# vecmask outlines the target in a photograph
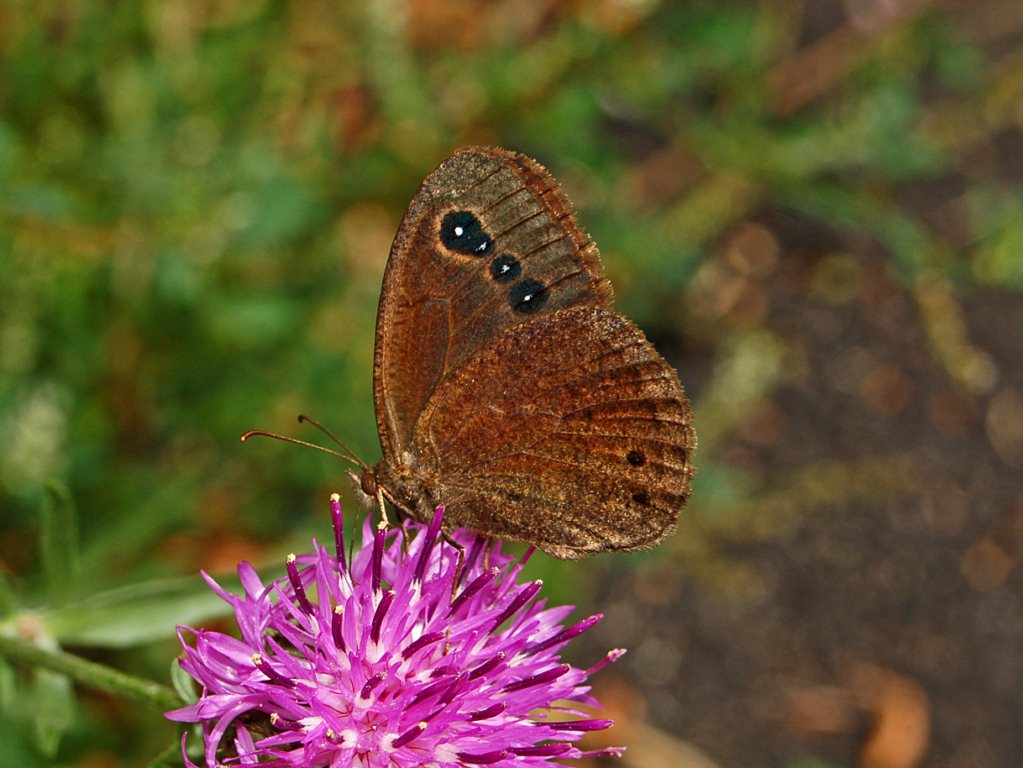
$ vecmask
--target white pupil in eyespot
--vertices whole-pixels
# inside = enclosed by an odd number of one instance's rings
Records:
[[[460,226],[456,226],[454,229],[454,233],[456,237],[461,237],[464,233],[464,228]]]

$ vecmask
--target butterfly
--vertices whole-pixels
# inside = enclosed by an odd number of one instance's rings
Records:
[[[612,287],[604,275],[597,248],[577,222],[570,201],[546,169],[529,157],[497,148],[470,147],[456,151],[427,177],[410,205],[390,249],[378,309],[374,365],[374,401],[383,459],[360,474],[361,490],[414,519],[427,523],[443,504],[445,529],[468,528],[484,535],[525,541],[556,557],[570,560],[595,552],[648,548],[673,533],[690,493],[696,438],[689,404],[675,372],[633,323],[612,308]]]

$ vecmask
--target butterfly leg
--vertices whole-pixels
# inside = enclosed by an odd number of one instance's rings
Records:
[[[381,518],[385,525],[390,525],[386,512],[384,496],[382,487],[378,486],[376,490],[376,499]]]
[[[348,555],[348,562],[353,563],[354,547],[356,537],[360,535],[361,519],[366,510],[359,505],[356,510],[352,534],[349,540]]]
[[[406,520],[412,517],[410,513],[396,502],[390,495],[385,496],[384,489],[378,485],[376,493],[377,504],[379,508],[382,520],[389,523],[386,513],[385,506],[385,498],[391,502],[393,506],[396,519],[396,523],[401,532],[403,554],[407,555],[409,550],[410,538],[408,530],[404,524]]]
[[[409,552],[410,536],[405,523],[408,518],[399,518],[399,524],[398,526],[401,532],[402,542],[402,551],[404,556],[407,556]]]
[[[466,559],[466,551],[465,547],[452,538],[447,532],[441,531],[441,536],[445,542],[457,550],[458,554],[456,567],[452,584],[451,599],[453,602],[457,590],[461,582],[462,574]]]
[[[485,538],[485,543],[483,552],[484,558],[484,569],[489,571],[490,565],[490,558],[493,551],[499,542],[498,538],[489,536]]]
[[[401,533],[403,555],[408,556],[410,539],[408,531],[404,523],[408,515],[403,515],[402,511],[399,507],[395,506],[396,525]],[[384,504],[384,498],[382,488],[377,488],[377,500],[380,511],[382,521],[386,524],[390,525],[386,512]]]

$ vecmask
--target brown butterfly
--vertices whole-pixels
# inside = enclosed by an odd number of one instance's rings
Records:
[[[612,288],[603,273],[596,247],[575,220],[571,204],[554,179],[536,160],[506,150],[474,147],[457,151],[428,176],[411,203],[391,248],[378,308],[373,394],[384,459],[361,474],[361,489],[419,521],[428,521],[441,503],[445,506],[444,528],[467,527],[485,535],[526,541],[559,558],[572,559],[596,552],[650,547],[672,533],[689,494],[695,443],[691,410],[675,372],[629,320],[612,309]]]

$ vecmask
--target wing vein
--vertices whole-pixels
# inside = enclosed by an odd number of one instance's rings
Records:
[[[461,191],[461,195],[463,196],[470,191],[487,181],[503,169],[500,163],[494,170],[477,180]]]
[[[588,379],[596,377],[610,378],[608,375],[621,370],[653,362],[651,359],[633,361],[627,361],[617,366],[588,371],[572,379],[562,382],[555,382],[539,390],[534,397],[526,402],[532,403],[544,395],[557,390],[575,386]],[[644,383],[648,381],[659,381],[671,377],[661,376],[651,379],[626,379],[630,383]]]
[[[557,430],[544,437],[525,446],[518,446],[510,449],[506,452],[486,457],[467,465],[456,465],[452,468],[461,474],[473,472],[474,470],[491,462],[516,456],[529,456],[546,461],[557,461],[543,454],[538,454],[534,452],[535,447],[543,444],[544,440],[558,435],[567,436],[590,436],[606,438],[620,438],[632,444],[646,442],[653,443],[669,447],[679,447],[673,442],[633,435],[605,433],[592,433]],[[674,465],[663,461],[650,461],[650,465],[659,465],[669,469],[684,471],[687,464]],[[586,465],[575,465],[580,469]]]
[[[569,235],[563,233],[554,238],[543,243],[537,246],[520,256],[520,263],[551,246],[566,239],[568,239]]]
[[[528,215],[511,225],[510,225],[500,232],[493,235],[493,239],[496,241],[520,226],[545,213],[545,208],[541,208],[533,213]]]
[[[478,215],[482,216],[508,199],[519,193],[521,191],[527,189],[525,184],[520,184],[481,210]],[[496,235],[492,238],[496,240],[499,235]]]
[[[625,398],[614,400],[603,400],[598,404],[607,405],[621,403],[635,403],[666,402],[681,403],[678,397],[643,397],[641,398]],[[564,419],[591,408],[597,404],[591,404],[562,414],[560,418]],[[649,418],[654,421],[664,421],[667,423],[674,423],[654,416]],[[639,419],[644,417],[639,416],[633,417],[628,417]]]

